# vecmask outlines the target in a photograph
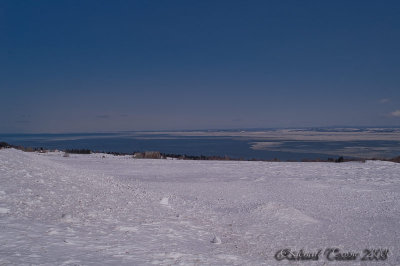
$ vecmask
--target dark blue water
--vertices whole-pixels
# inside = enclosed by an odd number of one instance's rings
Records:
[[[353,155],[349,156],[342,154],[343,149],[356,148],[358,147],[374,149],[378,148],[381,151],[380,158],[391,158],[399,155],[400,147],[400,143],[396,141],[329,141],[325,142],[317,141],[306,141],[280,140],[278,145],[271,150],[255,150],[251,148],[252,143],[262,140],[256,139],[251,139],[224,137],[177,137],[161,134],[136,134],[127,136],[119,133],[100,133],[98,134],[0,134],[0,141],[8,142],[9,144],[27,147],[64,150],[67,149],[89,149],[94,151],[130,153],[141,151],[158,151],[169,154],[191,155],[198,156],[202,155],[209,156],[226,156],[237,159],[262,159],[271,160],[275,158],[282,160],[323,159],[339,157],[343,155],[349,158],[365,157],[362,153],[358,156]],[[272,139],[267,142],[274,142]]]

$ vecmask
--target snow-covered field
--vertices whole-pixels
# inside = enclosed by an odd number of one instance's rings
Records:
[[[318,262],[298,261],[297,265],[400,265],[400,164],[376,161],[341,163],[307,163],[157,160],[133,159],[128,156],[115,156],[99,154],[83,155],[71,155],[67,158],[61,153],[28,153],[11,149],[2,149],[0,153],[0,265],[42,264],[49,265],[142,265],[154,264],[171,265],[294,265],[287,260],[276,261],[274,256],[280,249],[289,248],[295,251],[315,252],[322,249]],[[341,252],[361,253],[354,261],[329,261],[324,253],[325,249],[338,247]],[[387,260],[360,261],[366,249],[390,249]]]

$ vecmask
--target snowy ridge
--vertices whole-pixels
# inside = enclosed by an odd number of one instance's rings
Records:
[[[275,262],[274,255],[279,249],[286,248],[315,250],[333,247],[360,252],[366,248],[389,248],[391,252],[387,261],[371,262],[371,265],[400,265],[399,249],[400,207],[400,164],[386,162],[346,163],[342,164],[322,163],[291,163],[152,160],[133,159],[128,156],[114,156],[99,154],[62,156],[62,153],[27,153],[11,149],[0,150],[0,264],[87,265],[252,265],[287,265],[287,261]],[[343,262],[328,262],[322,258],[316,262],[298,262],[301,265],[343,265]],[[358,260],[348,265],[369,265]]]

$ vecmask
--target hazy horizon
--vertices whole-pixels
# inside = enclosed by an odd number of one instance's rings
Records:
[[[31,132],[0,132],[0,135],[14,134],[18,135],[29,134],[35,135],[46,134],[55,134],[53,135],[62,134],[118,134],[122,133],[159,132],[202,132],[235,131],[269,131],[290,130],[294,130],[299,129],[304,130],[308,130],[312,131],[318,129],[327,129],[328,133],[330,131],[328,129],[361,129],[359,130],[368,129],[399,129],[400,126],[355,126],[336,125],[332,126],[319,126],[297,127],[268,127],[238,128],[210,128],[178,129],[168,129],[146,130],[147,129],[139,130],[109,130],[87,131],[61,131],[47,132],[43,131]]]

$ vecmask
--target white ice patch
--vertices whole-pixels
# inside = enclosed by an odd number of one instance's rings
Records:
[[[233,262],[231,263],[238,261],[238,257],[233,255],[224,254],[220,254],[216,256],[218,257],[216,258],[219,258],[228,262]]]
[[[125,232],[137,232],[138,230],[138,228],[137,227],[127,226],[119,226],[115,228],[117,229],[117,230]]]
[[[62,214],[61,218],[62,218],[63,221],[69,223],[78,222],[79,220],[71,215],[72,214]]]
[[[185,255],[185,254],[180,253],[176,252],[172,252],[168,254],[167,253],[167,258],[168,258],[172,259],[177,260]]]
[[[52,228],[48,231],[47,230],[47,234],[50,235],[57,235],[60,233],[58,231]]]
[[[9,209],[8,208],[0,207],[0,214],[5,214],[9,213]]]
[[[179,260],[183,258],[186,254],[181,253],[177,252],[172,252],[168,253],[157,253],[153,255],[158,259],[152,261],[151,264],[156,265],[182,265],[182,264]]]
[[[66,260],[68,261],[64,261],[61,265],[80,265],[80,261],[78,260]]]
[[[161,199],[160,204],[165,206],[169,206],[169,197],[165,197]]]

